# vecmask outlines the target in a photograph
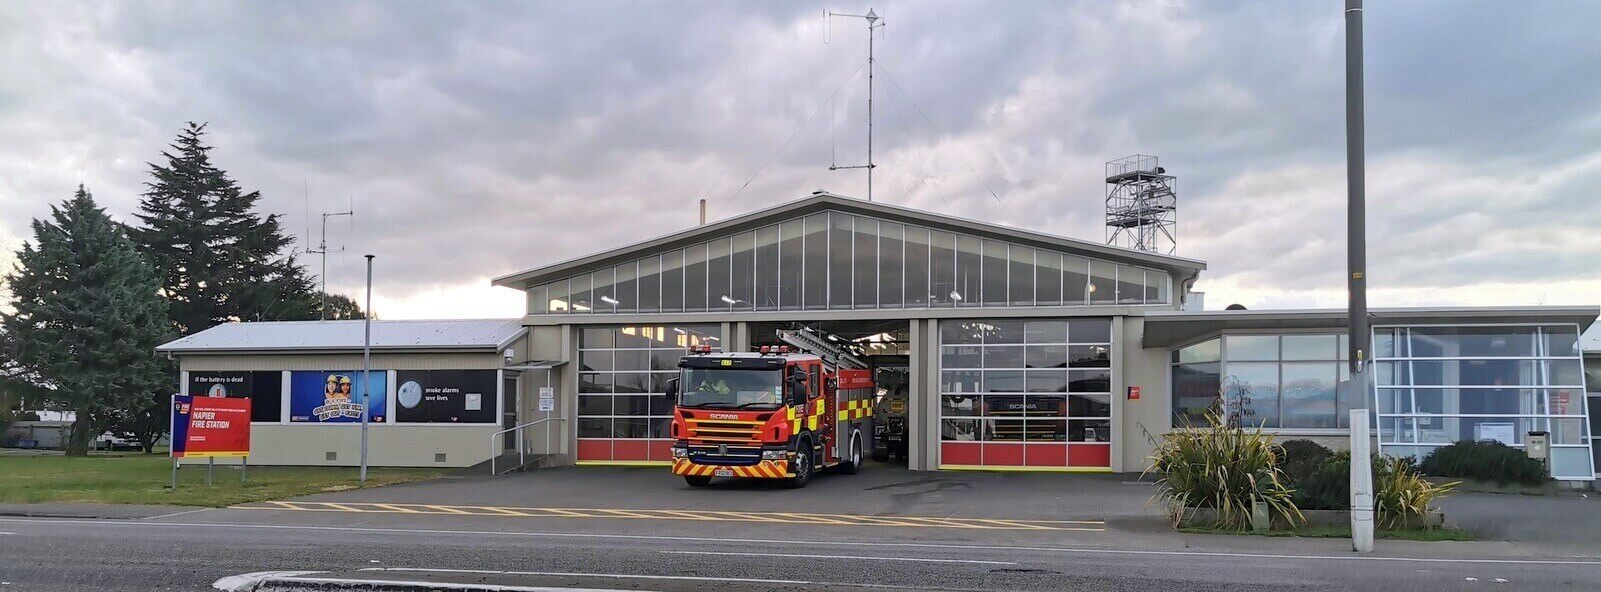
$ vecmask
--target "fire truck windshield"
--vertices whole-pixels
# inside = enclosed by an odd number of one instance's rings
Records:
[[[718,408],[775,408],[782,403],[782,372],[774,370],[730,369],[709,369],[692,368],[684,370],[680,381],[682,392],[678,405],[685,407]]]

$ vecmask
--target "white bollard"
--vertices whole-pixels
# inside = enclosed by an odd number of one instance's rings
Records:
[[[1362,553],[1371,553],[1374,545],[1374,506],[1370,435],[1369,409],[1354,409],[1350,411],[1351,439],[1351,462],[1350,475],[1351,489],[1350,510],[1353,550]]]

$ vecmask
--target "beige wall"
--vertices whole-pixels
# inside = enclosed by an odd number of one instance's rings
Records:
[[[494,424],[456,425],[434,424],[370,424],[368,445],[370,466],[441,467],[466,467],[488,460],[490,453],[490,435],[501,428]],[[251,465],[271,465],[357,466],[360,458],[360,426],[352,424],[289,424],[286,419],[279,423],[251,423]],[[188,355],[179,358],[180,371],[272,371],[361,369],[363,357],[358,353],[319,354]],[[374,371],[403,370],[499,369],[504,361],[499,353],[374,353],[370,365]],[[238,459],[217,459],[218,464],[236,464]],[[191,459],[184,464],[206,464],[206,459]],[[328,460],[328,452],[335,452],[335,460]]]
[[[1113,405],[1119,435],[1114,438],[1114,470],[1121,472],[1140,472],[1144,470],[1146,459],[1153,450],[1153,440],[1171,430],[1171,410],[1169,352],[1165,349],[1146,349],[1141,347],[1144,317],[1120,317],[1115,338],[1119,340],[1114,349],[1114,369]],[[1141,394],[1140,400],[1128,400],[1129,386],[1140,386]]]

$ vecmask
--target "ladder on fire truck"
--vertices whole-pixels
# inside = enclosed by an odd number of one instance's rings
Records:
[[[865,370],[870,368],[868,362],[829,340],[810,327],[797,330],[779,330],[778,335],[781,341],[804,352],[813,353],[838,369],[860,369]]]

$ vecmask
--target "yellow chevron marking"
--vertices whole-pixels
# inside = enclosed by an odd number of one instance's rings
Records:
[[[859,526],[996,530],[1028,530],[1104,532],[1106,523],[1096,520],[1041,520],[912,516],[880,516],[737,510],[629,509],[474,506],[427,504],[284,501],[269,501],[229,506],[232,510],[253,510],[356,513],[442,514],[497,518],[522,518],[537,519],[566,518],[711,521],[814,526]]]

